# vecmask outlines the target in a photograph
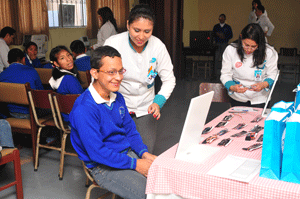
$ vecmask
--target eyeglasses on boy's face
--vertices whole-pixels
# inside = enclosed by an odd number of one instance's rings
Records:
[[[126,69],[122,68],[124,69],[122,69],[118,71],[117,70],[103,71],[99,69],[96,71],[101,72],[103,72],[111,76],[116,76],[117,74],[121,75],[125,75],[124,74],[126,71]]]

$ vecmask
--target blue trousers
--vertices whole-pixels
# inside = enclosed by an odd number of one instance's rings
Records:
[[[5,120],[4,119],[0,119],[0,146],[7,147],[12,147],[13,149],[14,145],[12,135],[11,128],[10,124]]]
[[[90,168],[91,174],[98,185],[107,190],[114,193],[119,196],[126,199],[142,199],[146,198],[145,190],[146,184],[147,179],[141,174],[134,170],[127,170],[115,169],[104,165],[100,165],[91,169]],[[130,149],[127,155],[134,158],[140,158],[132,151]]]

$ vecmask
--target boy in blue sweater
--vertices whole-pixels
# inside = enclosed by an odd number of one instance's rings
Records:
[[[136,199],[146,198],[145,192],[147,172],[156,156],[149,153],[147,147],[143,142],[134,122],[130,116],[123,97],[118,91],[124,74],[126,70],[122,66],[121,56],[117,50],[109,46],[103,46],[96,49],[93,53],[91,59],[91,74],[94,78],[94,81],[85,92],[80,95],[77,99],[70,114],[71,132],[71,141],[74,148],[78,154],[79,159],[83,160],[97,183],[102,187],[124,198],[138,198]]]
[[[71,43],[70,48],[75,59],[75,62],[74,62],[76,66],[79,71],[84,71],[89,70],[91,69],[90,60],[90,56],[89,56],[85,54],[87,50],[83,42],[79,40],[75,40]]]
[[[30,83],[30,85],[31,89],[42,90],[44,90],[41,80],[37,72],[33,67],[25,65],[25,56],[23,52],[19,49],[15,48],[9,51],[8,56],[9,67],[4,70],[0,75],[0,82],[17,83],[24,84],[28,82]],[[26,106],[12,104],[8,104],[7,106],[11,115],[14,117],[19,118],[28,118],[30,117],[29,112],[29,108]]]

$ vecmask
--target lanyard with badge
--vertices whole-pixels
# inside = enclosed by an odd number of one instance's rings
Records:
[[[264,67],[260,68],[257,66],[256,65],[256,70],[254,72],[254,78],[256,82],[262,82],[262,72],[265,67],[266,59],[263,64],[263,66]]]
[[[154,59],[153,57],[150,62],[150,67],[149,67],[147,76],[146,81],[149,85],[152,85],[153,84],[155,77],[156,79],[157,73],[156,71],[155,73],[155,68],[154,70],[153,66],[156,61],[155,57]]]

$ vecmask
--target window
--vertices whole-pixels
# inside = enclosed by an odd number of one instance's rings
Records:
[[[87,25],[86,8],[86,0],[46,0],[48,9],[48,13],[49,27],[84,27]]]

